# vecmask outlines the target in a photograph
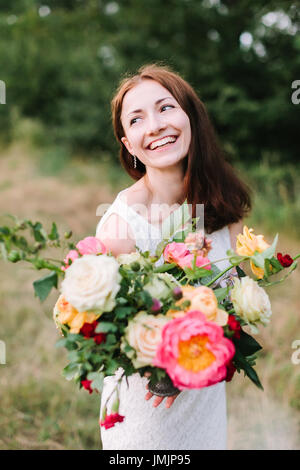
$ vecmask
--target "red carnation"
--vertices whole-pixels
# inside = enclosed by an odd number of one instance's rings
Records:
[[[286,254],[287,255],[282,256],[282,253],[278,253],[277,256],[277,258],[280,263],[283,267],[289,267],[293,262],[293,260],[290,255]]]
[[[95,329],[98,323],[99,322],[95,321],[92,323],[84,323],[84,324],[80,330],[80,333],[86,338],[90,338],[94,336]]]
[[[240,339],[241,329],[240,323],[237,321],[234,315],[229,315],[228,319],[228,323],[227,323],[230,330],[234,331],[234,333],[233,337],[239,339]]]
[[[81,383],[84,388],[89,391],[90,395],[93,391],[93,389],[91,389],[91,385],[92,381],[90,380],[82,380]]]
[[[113,413],[111,414],[106,416],[104,421],[100,421],[100,425],[105,427],[105,429],[108,429],[112,427],[118,422],[123,422],[125,416],[122,416],[117,413]]]
[[[230,361],[229,362],[227,365],[227,372],[225,380],[226,382],[230,382],[231,381],[236,370],[236,368],[233,363],[234,362]]]
[[[100,334],[95,334],[94,336],[94,340],[97,345],[98,345],[105,341],[106,337],[107,336],[103,333],[98,333]]]

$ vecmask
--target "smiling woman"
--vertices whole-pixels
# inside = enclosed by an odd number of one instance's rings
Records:
[[[120,160],[124,168],[136,182],[131,186],[121,191],[98,225],[96,234],[114,255],[135,251],[137,247],[143,251],[154,252],[157,245],[161,240],[161,223],[172,213],[174,208],[186,200],[192,207],[192,218],[197,215],[197,206],[203,204],[205,219],[201,221],[212,242],[211,261],[220,260],[218,267],[222,270],[227,268],[226,251],[235,245],[236,234],[240,232],[243,217],[251,208],[250,191],[237,176],[231,166],[225,159],[216,138],[204,105],[190,85],[171,69],[153,64],[142,67],[137,74],[122,81],[112,102],[112,114],[115,135],[120,144]],[[135,374],[127,379],[130,387],[123,379],[120,385],[120,414],[127,416],[121,426],[102,430],[103,449],[142,449],[159,450],[222,449],[226,448],[226,395],[224,382],[197,390],[188,390],[167,399],[163,408],[163,397],[155,396],[152,408],[148,401],[154,396],[151,392],[145,393],[147,379]],[[120,369],[114,377],[105,377],[101,409],[123,370]]]

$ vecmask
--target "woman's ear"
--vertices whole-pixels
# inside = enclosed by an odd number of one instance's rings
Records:
[[[129,153],[133,155],[134,153],[132,147],[129,142],[127,138],[126,137],[122,137],[121,140],[124,145],[128,151]]]

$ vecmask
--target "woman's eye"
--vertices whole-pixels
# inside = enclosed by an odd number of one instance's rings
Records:
[[[163,105],[161,109],[163,112],[164,108],[174,108],[174,106],[170,105],[164,105],[164,107]]]
[[[137,119],[140,119],[137,117],[135,118],[134,118],[130,121],[130,125],[134,124],[135,123]]]

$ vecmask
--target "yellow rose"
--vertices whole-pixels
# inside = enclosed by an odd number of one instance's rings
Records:
[[[63,295],[60,295],[55,305],[53,313],[53,317],[57,327],[66,324],[70,327],[70,333],[78,333],[84,324],[85,323],[93,323],[98,317],[99,319],[100,314],[97,315],[91,312],[79,312],[67,301]]]
[[[213,322],[221,326],[226,325],[228,320],[228,314],[223,310],[218,308],[218,302],[213,290],[211,288],[204,286],[192,287],[194,286],[182,286],[182,290],[183,296],[175,305],[180,307],[184,301],[188,300],[191,302],[190,305],[183,310],[178,311],[174,310],[168,310],[167,316],[174,318],[183,317],[187,311],[195,310],[199,310],[206,316],[208,320]]]
[[[63,295],[60,295],[54,307],[53,316],[56,323],[64,324],[68,324],[75,317],[78,312],[65,298]]]
[[[93,313],[89,312],[78,312],[76,316],[73,318],[71,322],[69,322],[70,329],[70,333],[79,333],[82,326],[86,323],[92,323],[99,318],[99,314],[97,315]]]
[[[245,225],[243,229],[243,234],[237,235],[236,249],[236,253],[241,256],[250,256],[254,255],[255,251],[260,253],[266,250],[270,246],[264,239],[264,235],[255,235],[252,228],[248,229]],[[264,274],[264,269],[256,266],[251,259],[250,266],[252,271],[259,279],[263,278]]]

